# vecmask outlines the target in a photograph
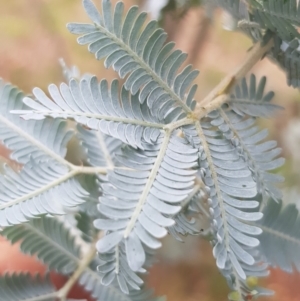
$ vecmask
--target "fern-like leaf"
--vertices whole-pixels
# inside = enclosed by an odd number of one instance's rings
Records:
[[[17,116],[10,114],[10,110],[20,110],[28,108],[21,102],[25,96],[22,91],[11,85],[6,83],[0,79],[0,139],[4,145],[12,151],[11,158],[23,164],[27,162],[30,157],[36,160],[43,161],[50,159],[48,158],[54,159],[60,162],[64,162],[64,158],[66,154],[66,146],[72,135],[67,129],[65,121],[48,119],[41,121],[26,121]]]
[[[293,272],[293,267],[300,271],[300,236],[299,232],[300,222],[299,212],[294,204],[283,205],[282,201],[278,202],[274,202],[271,198],[263,210],[264,215],[263,219],[255,223],[259,227],[264,231],[259,237],[260,241],[259,249],[266,262],[273,266],[278,267],[287,272]]]
[[[300,7],[297,0],[290,0],[286,1],[280,0],[266,0],[262,1],[258,0],[247,0],[248,4],[250,7],[250,12],[254,21],[260,24],[262,28],[265,28],[277,33],[282,40],[289,41],[295,38],[300,38],[300,34],[297,30],[296,26],[300,26],[300,22],[299,18],[300,14]]]
[[[193,189],[195,171],[190,168],[197,167],[197,152],[183,139],[166,133],[166,137],[160,137],[156,145],[143,144],[143,150],[135,150],[126,146],[117,158],[120,163],[132,169],[125,172],[117,169],[108,174],[109,184],[102,184],[103,194],[98,210],[109,219],[99,219],[95,221],[95,226],[99,229],[108,231],[106,235],[97,244],[97,248],[100,254],[106,254],[114,259],[109,264],[105,277],[109,284],[116,276],[122,290],[127,293],[131,288],[135,289],[141,284],[139,279],[133,272],[143,272],[142,268],[146,260],[145,246],[152,249],[157,249],[162,245],[158,239],[168,234],[166,229],[175,223],[169,216],[179,211],[181,203]],[[120,263],[125,258],[124,265]]]
[[[166,33],[161,29],[157,29],[157,21],[151,21],[145,26],[146,17],[145,13],[138,13],[138,8],[135,6],[131,7],[124,18],[123,15],[124,3],[118,2],[113,10],[111,0],[102,0],[102,15],[98,12],[93,3],[89,0],[83,0],[84,8],[94,24],[82,24],[72,23],[67,26],[72,33],[82,35],[78,40],[78,44],[89,44],[89,51],[95,54],[97,59],[106,58],[104,63],[107,68],[111,66],[118,72],[121,78],[128,76],[124,86],[130,90],[132,94],[136,94],[139,89],[142,89],[139,98],[142,104],[146,99],[150,109],[160,109],[162,115],[168,120],[174,120],[182,118],[193,109],[196,103],[193,98],[197,86],[193,86],[188,92],[188,89],[194,79],[198,75],[198,71],[192,70],[191,66],[187,66],[183,71],[178,74],[179,69],[186,58],[187,55],[178,50],[173,51],[174,43],[164,44],[166,40]]]
[[[237,114],[242,116],[255,117],[273,117],[275,113],[276,113],[283,108],[271,102],[274,96],[274,92],[272,91],[265,93],[266,77],[262,77],[258,83],[255,75],[251,74],[249,81],[243,78],[240,84],[236,86],[234,92],[230,96],[227,101],[233,111]]]
[[[21,241],[21,251],[27,254],[34,255],[50,268],[64,274],[69,274],[77,268],[81,262],[82,252],[75,241],[75,237],[70,233],[70,229],[67,229],[62,222],[54,218],[45,217],[20,225],[8,227],[0,233],[13,243]],[[99,301],[138,301],[151,300],[142,298],[147,292],[143,291],[138,294],[132,292],[128,295],[124,295],[120,290],[113,285],[107,287],[102,285],[102,276],[95,270],[100,261],[96,258],[83,272],[79,279],[79,283]],[[43,244],[43,248],[39,247]]]
[[[21,240],[20,249],[24,254],[36,255],[38,259],[48,266],[52,270],[67,275],[73,272],[77,268],[81,254],[80,249],[75,243],[75,239],[64,225],[55,218],[43,217],[44,218],[34,219],[28,223],[24,223],[20,225],[5,228],[2,232],[1,235],[6,237],[13,244]]]
[[[190,137],[192,143],[199,149],[199,154],[200,168],[202,179],[206,186],[205,190],[209,193],[208,201],[213,225],[214,237],[213,243],[214,245],[213,253],[217,261],[217,265],[227,279],[232,283],[231,287],[238,291],[241,299],[247,292],[244,287],[248,268],[254,264],[255,260],[251,252],[259,243],[259,240],[251,236],[261,234],[261,229],[247,224],[249,221],[258,220],[263,216],[260,212],[246,212],[251,208],[257,208],[259,203],[250,199],[257,195],[256,183],[252,179],[251,173],[246,164],[236,151],[235,147],[218,131],[217,127],[223,124],[223,120],[218,111],[213,111],[201,123],[197,123],[196,127],[192,126],[184,126],[184,133]]]
[[[2,300],[9,301],[56,301],[56,291],[50,280],[48,276],[44,278],[38,275],[33,277],[28,274],[23,273],[19,274],[5,275],[0,278],[0,292]]]
[[[274,93],[270,92],[264,95],[264,90],[266,81],[263,77],[256,88],[256,78],[252,74],[249,84],[243,79],[241,85],[236,87],[235,92],[229,99],[228,102],[230,109],[218,109],[220,115],[216,125],[223,134],[237,150],[239,154],[247,164],[257,184],[258,193],[260,193],[266,198],[272,197],[278,201],[282,196],[280,190],[276,187],[277,183],[283,181],[282,177],[268,172],[281,166],[284,162],[284,158],[278,158],[282,150],[276,147],[277,143],[274,141],[264,141],[268,134],[267,130],[260,131],[256,124],[256,117],[267,117],[273,114],[281,107],[269,103],[273,97]]]
[[[64,207],[74,207],[84,202],[84,198],[89,195],[80,185],[74,177],[76,172],[67,170],[68,168],[52,161],[43,164],[39,164],[31,159],[18,174],[10,168],[6,167],[5,176],[1,174],[1,181],[0,185],[1,189],[0,200],[0,226],[4,227],[25,222],[32,218],[47,214],[64,214]]]
[[[113,283],[109,286],[103,286],[102,282],[103,276],[98,272],[99,260],[97,259],[90,264],[89,268],[85,270],[79,280],[79,284],[87,291],[98,301],[165,301],[165,298],[157,298],[153,297],[153,292],[150,290],[142,289],[138,291],[130,291],[129,294],[125,294],[119,290],[115,283]]]
[[[100,130],[102,133],[107,134],[135,147],[141,147],[141,138],[150,143],[155,142],[160,134],[160,130],[164,125],[156,118],[152,116],[146,104],[140,105],[138,98],[138,94],[131,96],[129,92],[123,87],[121,91],[121,98],[119,102],[118,80],[114,80],[109,88],[106,80],[102,80],[99,84],[95,76],[88,80],[83,78],[79,83],[73,78],[68,86],[62,82],[60,88],[54,85],[49,85],[49,92],[53,99],[49,99],[42,90],[35,88],[33,92],[38,101],[35,101],[27,97],[23,101],[34,110],[15,111],[15,113],[23,114],[23,117],[27,119],[42,119],[46,116],[50,116],[56,118],[72,118],[79,123],[87,126],[92,129]]]
[[[290,0],[286,1],[280,0],[221,0],[215,0],[216,3],[227,10],[238,20],[248,20],[249,22],[256,23],[261,29],[265,30],[267,29],[277,34],[283,41],[289,41],[300,37],[296,27],[300,25],[299,17],[300,13],[300,8],[297,0]]]

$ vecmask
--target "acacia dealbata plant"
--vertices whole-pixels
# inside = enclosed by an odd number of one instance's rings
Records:
[[[299,43],[300,7],[297,0],[221,0],[209,1],[210,8],[219,6],[228,11],[236,21],[238,28],[253,40],[253,46],[249,51],[245,60],[202,100],[193,99],[197,88],[193,83],[199,72],[190,65],[184,66],[186,54],[176,49],[173,42],[166,43],[167,35],[154,21],[146,22],[147,15],[134,6],[125,12],[122,1],[114,5],[108,0],[100,1],[102,8],[99,12],[91,0],[83,0],[84,9],[91,20],[90,24],[69,23],[68,28],[71,33],[78,35],[78,43],[85,46],[108,68],[113,68],[125,84],[116,79],[111,82],[88,74],[80,76],[79,70],[64,68],[66,82],[59,85],[51,84],[46,93],[37,87],[29,97],[8,82],[0,81],[0,140],[11,152],[11,158],[20,164],[21,170],[17,173],[7,165],[0,181],[0,225],[4,236],[13,243],[20,242],[21,252],[34,255],[52,270],[70,277],[66,285],[58,291],[53,287],[48,277],[32,277],[26,274],[8,274],[0,278],[0,300],[11,301],[66,300],[71,287],[78,282],[98,301],[131,301],[158,300],[144,286],[143,275],[154,261],[155,251],[161,247],[163,237],[169,234],[181,241],[184,235],[196,235],[201,232],[194,218],[209,219],[212,250],[218,268],[230,286],[229,300],[238,301],[248,300],[273,293],[258,286],[258,278],[268,276],[268,266],[276,266],[286,271],[300,270],[300,218],[295,205],[283,205],[281,192],[276,185],[284,179],[273,172],[284,163],[276,142],[267,140],[268,132],[256,124],[260,117],[270,117],[282,108],[272,103],[274,93],[265,91],[266,78],[245,77],[253,66],[262,59],[269,58],[286,70],[288,84],[296,88],[300,87],[300,50]],[[75,165],[66,159],[67,145],[71,138],[78,140],[87,157],[83,165]]]

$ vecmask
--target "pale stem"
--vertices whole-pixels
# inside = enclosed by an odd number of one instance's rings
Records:
[[[148,195],[157,176],[161,163],[162,163],[168,147],[172,132],[171,131],[167,131],[166,130],[164,139],[161,145],[161,147],[155,162],[151,171],[147,182],[142,193],[137,205],[127,226],[124,232],[124,238],[127,238],[131,232],[134,227],[136,222],[138,219],[144,205],[147,200]]]
[[[134,119],[130,119],[125,117],[112,116],[108,115],[104,115],[87,112],[67,111],[61,110],[57,111],[51,110],[53,111],[39,110],[22,110],[20,111],[16,110],[12,110],[11,113],[16,114],[18,114],[26,120],[26,115],[31,113],[38,114],[42,116],[48,116],[52,117],[54,115],[56,119],[58,117],[56,116],[61,116],[65,117],[66,116],[69,118],[75,119],[77,117],[82,117],[92,118],[100,120],[104,120],[108,121],[119,122],[127,124],[138,125],[146,127],[161,129],[164,127],[164,124],[153,123],[141,120]],[[82,124],[81,122],[78,123]]]
[[[261,60],[268,51],[272,48],[274,44],[273,39],[271,39],[267,44],[263,45],[258,41],[249,52],[246,58],[241,65],[232,72],[227,75],[205,98],[197,105],[196,110],[196,115],[201,118],[214,109],[214,108],[219,107],[226,101],[226,95],[229,95],[232,89],[240,79],[242,79],[252,68],[257,62]]]
[[[77,173],[75,174],[107,174],[107,171],[111,168],[103,167],[93,167],[77,166],[73,165],[71,169]]]
[[[193,124],[195,121],[191,118],[187,117],[187,118],[182,119],[171,123],[166,125],[164,128],[164,130],[167,130],[172,131],[185,125]]]
[[[115,167],[110,153],[106,145],[105,140],[101,132],[99,131],[98,130],[96,134],[97,140],[102,151],[108,167],[111,168]]]
[[[57,292],[57,296],[61,301],[65,301],[67,300],[67,296],[69,292],[77,281],[83,272],[94,258],[96,254],[96,251],[95,242],[91,244],[89,252],[85,255],[78,267],[63,287]]]

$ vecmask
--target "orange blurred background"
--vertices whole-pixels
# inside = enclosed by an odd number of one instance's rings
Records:
[[[87,72],[110,79],[118,76],[112,69],[106,70],[101,62],[97,62],[84,46],[79,46],[76,41],[76,37],[68,33],[65,24],[74,21],[83,22],[88,20],[82,7],[80,0],[0,0],[0,76],[28,92],[35,86],[46,88],[48,84],[62,81],[61,69],[58,63],[58,58],[63,57],[69,65],[76,64],[82,72]],[[201,100],[225,75],[242,61],[251,44],[250,40],[240,33],[223,31],[220,10],[216,13],[214,22],[205,19],[203,9],[195,8],[187,12],[180,20],[173,14],[168,15],[164,25],[171,39],[176,42],[177,47],[190,54],[188,61],[201,71],[197,80],[198,86],[197,99]],[[187,239],[185,244],[176,243],[172,238],[167,238],[164,246],[158,255],[159,262],[152,269],[148,279],[149,286],[155,288],[157,294],[166,295],[169,301],[227,301],[228,288],[225,281],[216,268],[209,243],[196,237]],[[272,137],[278,140],[288,161],[281,171],[286,177],[287,201],[297,202],[300,172],[295,166],[300,162],[300,143],[299,92],[287,86],[284,73],[266,58],[252,69],[257,76],[268,75],[268,88],[276,92],[275,102],[284,106],[285,110],[272,120],[262,121],[262,125],[269,128]],[[262,284],[277,292],[275,296],[266,300],[272,301],[300,301],[300,274],[289,275],[279,271],[272,271],[271,277]],[[127,7],[140,2],[132,0],[124,0]],[[3,261],[0,260],[0,271],[3,270]],[[1,253],[3,257],[11,255]],[[290,191],[295,192],[291,197]]]

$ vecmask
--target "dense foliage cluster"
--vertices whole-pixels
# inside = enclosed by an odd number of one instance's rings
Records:
[[[300,84],[299,45],[300,6],[296,0],[214,0],[213,4],[227,9],[236,21],[237,27],[253,39],[254,45],[243,65],[231,74],[202,101],[194,100],[197,86],[192,83],[199,73],[190,66],[183,65],[187,55],[174,47],[173,41],[166,43],[167,35],[154,21],[147,22],[147,15],[134,6],[124,13],[124,4],[120,1],[114,7],[109,0],[101,0],[102,10],[101,14],[90,0],[83,0],[84,8],[91,20],[90,24],[71,23],[67,26],[71,33],[79,35],[78,44],[87,46],[89,51],[108,68],[113,68],[123,81],[116,79],[111,82],[89,75],[80,75],[78,70],[64,67],[65,83],[49,85],[47,94],[38,88],[33,89],[33,95],[26,96],[19,89],[4,81],[0,81],[0,140],[11,152],[11,158],[22,165],[19,173],[7,166],[0,185],[0,223],[3,235],[13,243],[20,241],[22,253],[35,255],[52,270],[70,277],[66,285],[57,292],[48,279],[21,274],[7,275],[0,279],[0,292],[6,301],[31,300],[66,300],[70,288],[78,281],[97,301],[152,300],[152,293],[145,289],[142,275],[153,262],[156,250],[162,246],[161,238],[169,234],[179,241],[186,235],[200,235],[194,217],[210,218],[211,243],[217,266],[226,279],[232,291],[229,295],[229,300],[240,301],[273,293],[258,286],[257,278],[267,276],[269,266],[277,266],[290,272],[294,266],[300,271],[300,219],[295,205],[283,206],[281,192],[276,185],[284,179],[273,172],[284,163],[276,142],[267,140],[268,130],[258,128],[257,120],[261,117],[270,117],[282,108],[271,103],[274,93],[265,91],[266,78],[244,77],[256,62],[266,56],[275,61],[286,71],[289,85],[298,88]],[[77,139],[85,153],[84,165],[77,166],[66,159],[67,146],[71,138]]]

